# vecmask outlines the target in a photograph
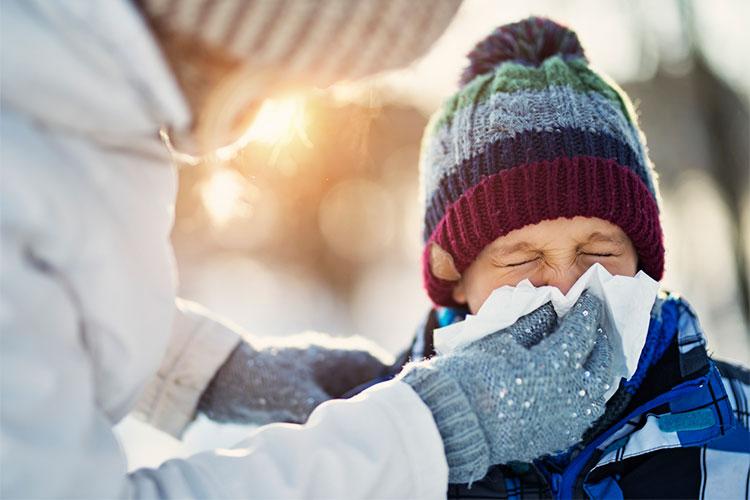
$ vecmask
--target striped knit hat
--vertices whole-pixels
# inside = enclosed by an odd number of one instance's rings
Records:
[[[219,51],[236,60],[250,62],[257,71],[282,71],[287,79],[295,76],[318,85],[324,85],[343,79],[353,79],[388,69],[403,66],[425,53],[445,29],[460,5],[461,0],[435,0],[429,1],[397,0],[136,0],[148,18],[164,32],[198,39],[208,47]]]
[[[427,292],[436,305],[456,306],[451,293],[456,282],[436,276],[430,266],[437,245],[451,256],[458,272],[463,273],[487,244],[512,231],[544,220],[582,216],[602,218],[619,226],[631,238],[639,258],[639,268],[657,280],[662,278],[664,262],[663,236],[660,224],[656,175],[647,154],[644,137],[637,124],[632,105],[623,90],[590,67],[575,33],[549,20],[534,17],[498,28],[469,54],[470,63],[462,75],[460,91],[446,101],[427,127],[421,155],[422,191],[425,200],[423,274]]]

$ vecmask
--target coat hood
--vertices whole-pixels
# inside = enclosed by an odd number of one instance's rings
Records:
[[[76,134],[84,134],[104,141],[125,135],[152,134],[164,123],[180,129],[190,122],[189,110],[173,76],[145,22],[131,3],[122,1],[92,2],[28,0],[21,2],[3,2],[2,24],[2,106],[28,116],[46,127],[62,128]]]

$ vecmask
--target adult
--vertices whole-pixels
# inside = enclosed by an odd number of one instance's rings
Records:
[[[136,407],[151,424],[178,435],[203,403],[205,412],[257,411],[275,418],[303,420],[315,404],[360,382],[333,379],[331,367],[344,362],[360,366],[363,381],[383,367],[367,346],[331,345],[330,338],[266,352],[193,305],[175,300],[176,279],[170,242],[177,175],[157,132],[168,129],[176,137],[202,128],[193,122],[183,90],[193,96],[192,105],[208,102],[200,86],[213,83],[209,73],[185,71],[179,55],[196,55],[195,46],[216,47],[260,70],[276,71],[283,66],[296,78],[323,81],[361,75],[407,62],[423,52],[444,28],[458,6],[455,1],[423,2],[404,0],[353,2],[326,0],[311,2],[264,1],[186,2],[158,0],[94,2],[21,0],[2,3],[2,264],[0,308],[2,379],[0,497],[135,497],[443,497],[449,473],[461,478],[479,477],[501,454],[517,445],[501,442],[488,429],[497,424],[497,411],[472,390],[512,376],[494,353],[494,339],[459,356],[441,358],[412,367],[410,376],[375,387],[352,400],[323,403],[305,425],[277,424],[266,426],[233,449],[208,452],[130,473],[112,427]],[[202,397],[222,366],[244,381],[272,373],[274,381],[207,401]],[[236,356],[245,361],[246,371],[230,369]],[[488,368],[483,374],[469,370],[468,360]],[[534,377],[519,366],[513,376]],[[167,40],[183,40],[188,45],[168,46]]]

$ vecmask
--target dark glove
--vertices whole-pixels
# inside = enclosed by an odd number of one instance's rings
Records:
[[[385,374],[391,361],[390,355],[372,342],[360,337],[338,338],[318,333],[305,333],[298,335],[255,342],[242,342],[219,369],[202,396],[197,410],[218,422],[263,424],[273,422],[304,422],[315,407],[327,400],[339,397],[355,387]]]

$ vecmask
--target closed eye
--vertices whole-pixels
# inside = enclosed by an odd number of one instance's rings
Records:
[[[616,254],[610,253],[595,253],[587,252],[583,252],[580,254],[588,256],[601,257],[610,257],[617,256]]]
[[[530,263],[535,262],[540,257],[535,257],[535,258],[522,261],[518,262],[510,263],[503,264],[501,267],[516,267],[524,265]]]

